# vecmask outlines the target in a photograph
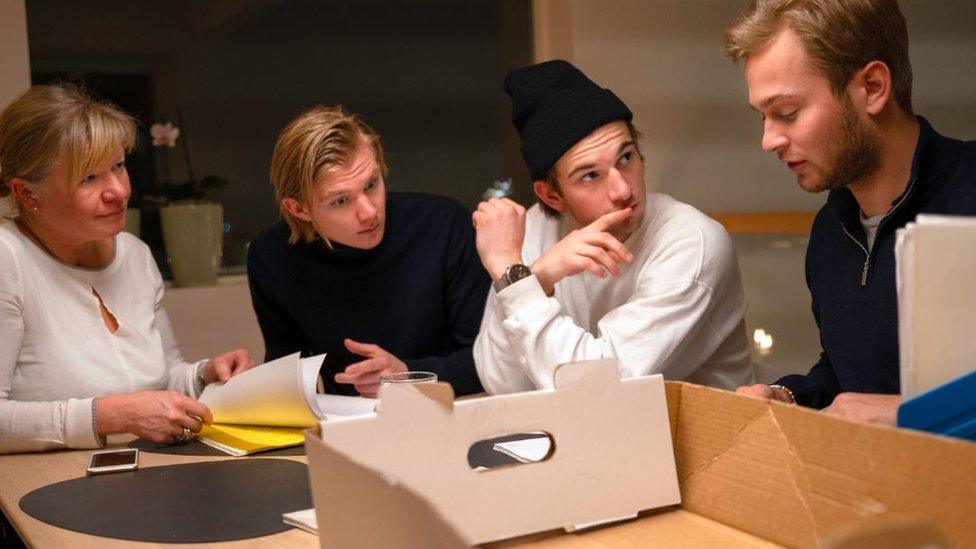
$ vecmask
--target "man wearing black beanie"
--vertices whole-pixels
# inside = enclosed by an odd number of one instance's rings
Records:
[[[509,199],[483,201],[473,215],[480,258],[494,281],[474,349],[475,365],[484,388],[493,394],[553,387],[553,371],[561,363],[607,357],[617,357],[621,378],[659,373],[670,379],[682,379],[723,388],[734,388],[754,380],[743,320],[746,305],[731,239],[721,226],[700,212],[665,195],[645,192],[643,158],[629,108],[611,91],[600,87],[566,61],[551,61],[511,71],[505,78],[504,89],[512,98],[512,120],[522,139],[521,152],[530,172],[539,204],[527,210]]]

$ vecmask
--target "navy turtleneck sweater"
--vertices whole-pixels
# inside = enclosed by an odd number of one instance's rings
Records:
[[[458,395],[482,391],[473,361],[472,346],[478,331],[490,282],[475,250],[475,236],[468,211],[452,199],[412,193],[388,193],[386,229],[381,243],[371,250],[361,250],[333,243],[331,251],[322,240],[288,245],[289,227],[281,220],[253,240],[248,251],[248,275],[253,305],[263,334],[267,361],[298,351],[304,356],[327,353],[321,373],[328,393],[357,395],[353,385],[335,383],[334,376],[351,364],[366,359],[348,352],[343,343],[344,338],[378,345],[405,362],[410,370],[430,371],[451,384]]]

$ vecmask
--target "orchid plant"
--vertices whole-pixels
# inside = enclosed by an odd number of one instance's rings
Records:
[[[181,183],[172,183],[166,182],[156,187],[156,198],[162,202],[216,202],[222,190],[229,182],[226,178],[215,176],[205,176],[198,180],[195,176],[190,158],[186,137],[179,141],[181,130],[171,122],[153,124],[150,128],[153,147],[176,148],[178,140],[181,145],[182,156],[190,179]]]
[[[164,124],[156,123],[151,126],[150,131],[152,138],[152,145],[157,147],[164,146],[171,148],[175,147],[177,139],[180,134],[180,128],[176,127],[169,121]]]

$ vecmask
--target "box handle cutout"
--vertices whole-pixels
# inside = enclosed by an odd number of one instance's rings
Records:
[[[555,444],[551,435],[544,431],[531,431],[477,441],[468,450],[468,465],[477,471],[483,471],[541,462],[547,460],[554,454]]]

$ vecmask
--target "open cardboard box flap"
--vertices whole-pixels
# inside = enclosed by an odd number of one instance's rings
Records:
[[[399,546],[454,547],[615,518],[678,502],[672,478],[663,475],[672,440],[658,436],[667,429],[656,423],[660,377],[618,381],[611,361],[561,368],[556,390],[489,397],[451,403],[448,386],[385,387],[381,409],[376,419],[322,424],[320,437],[310,432],[306,443],[322,546]],[[898,429],[852,423],[804,409],[679,382],[668,382],[665,393],[682,506],[643,514],[635,521],[571,534],[556,532],[512,541],[540,545],[631,546],[843,546],[843,539],[857,539],[856,546],[868,546],[868,540],[919,538],[961,547],[976,547],[976,444]],[[471,443],[500,434],[544,430],[555,440],[555,453],[545,462],[478,473],[468,467],[465,456]]]
[[[886,520],[897,526],[910,519],[933,525],[951,547],[976,547],[976,444],[890,427],[853,423],[799,407],[752,398],[685,383],[669,382],[666,389],[682,497],[681,509],[711,519],[775,543],[795,547],[829,546],[836,534],[845,534],[861,525],[873,527]]]
[[[370,534],[380,546],[406,545],[404,536],[418,535],[417,542],[428,546],[446,529],[457,533],[443,538],[472,545],[557,528],[569,529],[635,517],[639,511],[680,503],[680,499],[670,436],[663,379],[659,375],[619,381],[615,359],[603,359],[560,366],[555,373],[555,390],[503,395],[454,402],[449,384],[383,386],[377,417],[322,423],[319,437],[310,436],[307,445],[313,494],[322,541],[330,546],[367,545],[357,530],[347,542],[344,533],[356,518],[350,508],[368,510]],[[540,430],[550,435],[554,449],[543,462],[481,471],[473,470],[466,459],[473,444],[490,438]],[[383,517],[400,514],[408,501],[414,515],[427,506],[448,528],[431,528],[432,516],[416,517],[418,533],[407,527],[385,529]],[[643,435],[634,436],[635,427]]]

